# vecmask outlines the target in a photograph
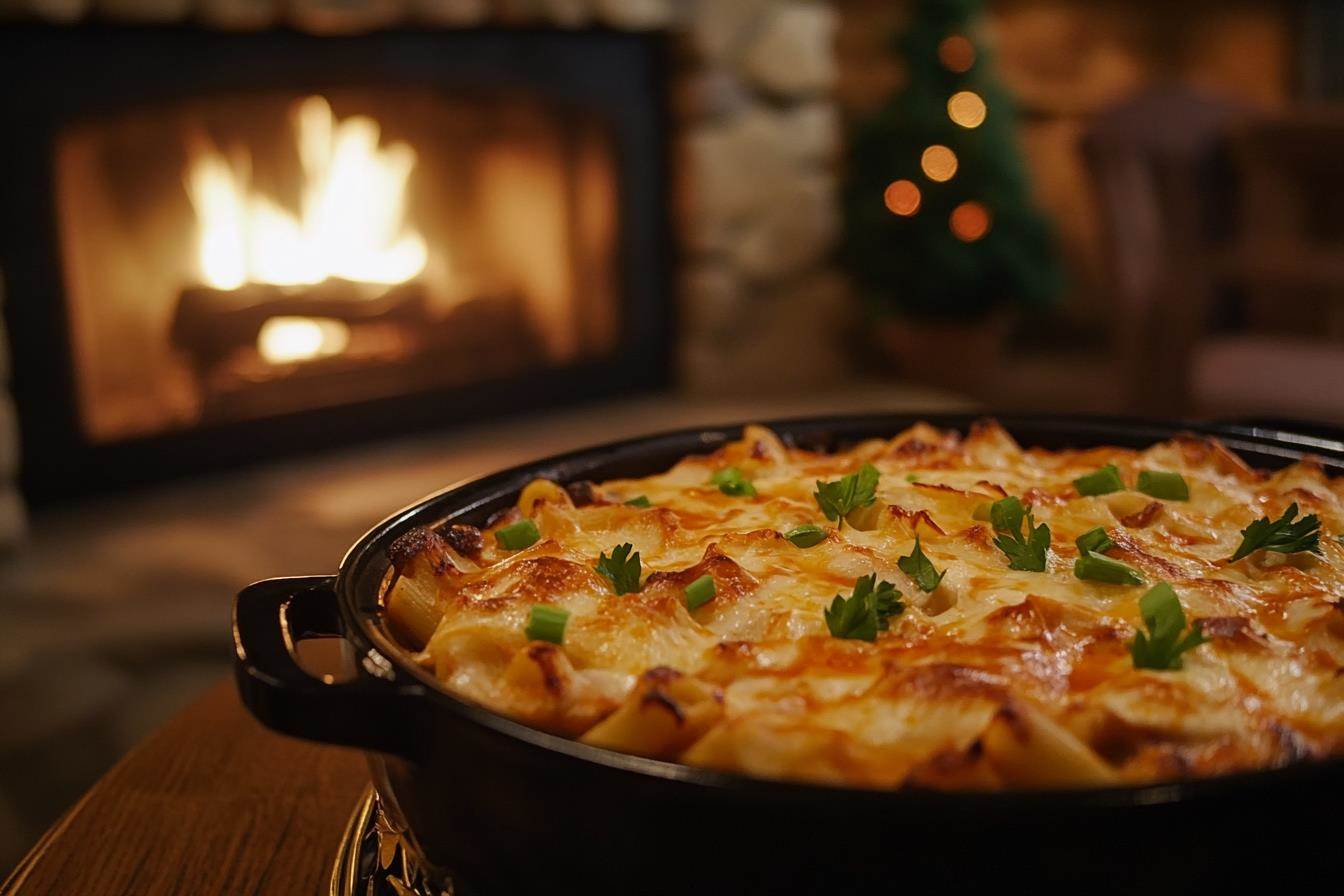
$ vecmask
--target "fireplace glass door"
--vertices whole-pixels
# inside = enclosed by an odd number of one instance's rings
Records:
[[[55,198],[80,424],[95,444],[447,387],[464,387],[601,357],[612,350],[619,330],[616,175],[609,132],[593,114],[519,91],[347,90],[241,93],[160,105],[79,122],[58,135],[55,153]]]

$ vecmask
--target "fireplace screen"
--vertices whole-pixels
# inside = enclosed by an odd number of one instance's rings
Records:
[[[512,377],[601,357],[614,350],[619,328],[616,177],[609,131],[594,115],[518,91],[464,95],[400,89],[242,94],[168,104],[74,124],[56,138],[55,194],[80,423],[88,440],[99,443]]]

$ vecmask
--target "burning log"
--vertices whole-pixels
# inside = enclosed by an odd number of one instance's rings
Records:
[[[463,302],[444,313],[431,310],[423,287],[413,280],[369,298],[367,285],[331,279],[295,293],[295,288],[253,283],[228,292],[199,286],[182,292],[170,330],[171,343],[188,358],[197,383],[203,420],[225,420],[283,413],[307,407],[417,391],[427,387],[457,385],[511,375],[543,364],[546,356],[543,343],[523,301],[515,295],[482,297]],[[303,335],[318,339],[323,328],[336,327],[347,340],[330,350],[310,340],[267,353],[267,331],[286,321]],[[370,341],[383,347],[381,351],[369,352]]]
[[[422,288],[414,282],[391,286],[384,294],[369,298],[367,285],[342,280],[330,279],[297,292],[293,288],[264,284],[248,284],[236,290],[218,290],[202,286],[184,290],[179,299],[169,335],[174,346],[186,354],[199,378],[208,379],[211,372],[241,351],[255,350],[266,322],[279,318],[300,318],[338,321],[348,326],[375,323],[396,324],[413,332],[432,323]]]

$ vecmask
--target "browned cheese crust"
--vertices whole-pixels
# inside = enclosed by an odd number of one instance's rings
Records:
[[[985,422],[964,436],[922,425],[830,455],[791,448],[764,427],[747,426],[742,439],[643,479],[576,484],[534,481],[484,534],[464,526],[407,533],[390,552],[397,574],[385,597],[392,628],[450,693],[538,727],[609,748],[750,775],[869,787],[1000,788],[1104,785],[1187,778],[1269,767],[1344,751],[1344,544],[1344,486],[1307,461],[1270,474],[1253,471],[1218,442],[1183,437],[1139,451],[1107,447],[1057,451],[1022,448],[997,424]],[[1141,623],[1137,600],[1157,581],[1169,582],[1210,641],[1186,654],[1178,671],[1136,670],[1127,647]],[[870,572],[900,589],[905,608],[873,642],[832,637],[822,610]],[[1017,495],[1053,533],[1045,573],[1010,570],[982,508],[1005,495]],[[1261,552],[1229,563],[1250,521],[1279,515],[1292,501],[1322,520],[1321,555]],[[841,528],[825,520],[813,496],[817,483],[855,472],[866,462],[880,470],[876,504]],[[1190,485],[1189,501],[1158,500],[1133,490],[1081,497],[1071,482],[1109,462],[1132,488],[1140,470],[1178,471]],[[1141,572],[1144,586],[1107,585],[1074,577],[1075,537],[1101,525],[1116,544],[1107,554]],[[640,554],[646,579],[639,593],[619,595],[594,568],[600,554],[629,541]],[[528,612],[541,603],[569,612],[562,645],[527,640]],[[924,553],[946,576],[927,594],[896,565],[919,534]],[[502,549],[492,532],[525,518],[534,521],[542,538],[522,551]],[[709,481],[726,466],[737,466],[754,484],[756,496],[727,496]],[[804,522],[824,525],[825,540],[801,549],[781,535]],[[715,580],[715,597],[689,611],[683,589],[706,574]],[[648,508],[623,503],[647,495]]]

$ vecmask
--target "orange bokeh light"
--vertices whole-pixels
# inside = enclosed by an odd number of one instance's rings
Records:
[[[987,112],[987,108],[982,98],[976,93],[969,91],[961,91],[952,95],[947,102],[948,115],[955,124],[970,129],[977,127],[984,122]]]
[[[969,201],[960,204],[952,211],[949,221],[950,229],[957,238],[969,243],[979,240],[989,232],[991,224],[991,217],[987,208],[979,202]]]
[[[940,42],[937,49],[938,57],[943,66],[954,73],[963,73],[967,71],[974,65],[976,58],[976,50],[971,41],[961,34],[951,34]]]
[[[913,216],[918,210],[921,203],[921,193],[917,186],[911,181],[902,179],[892,182],[884,192],[884,201],[887,208],[893,213],[900,216]]]
[[[958,161],[952,150],[945,146],[935,144],[928,147],[923,151],[920,162],[922,170],[927,177],[936,182],[945,182],[951,179],[957,171]]]

